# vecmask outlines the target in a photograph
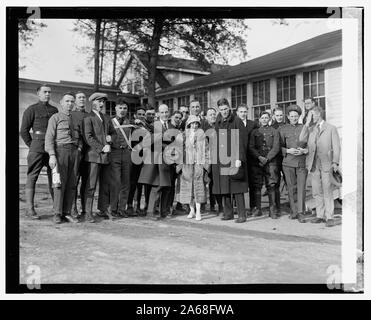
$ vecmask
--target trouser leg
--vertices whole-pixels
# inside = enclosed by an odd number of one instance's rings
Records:
[[[334,209],[334,205],[333,188],[331,182],[331,172],[329,171],[322,171],[321,169],[321,177],[323,193],[324,198],[325,210],[325,218],[326,220],[331,219],[333,219]]]
[[[159,197],[160,186],[152,186],[150,190],[149,200],[148,205],[147,212],[148,210],[148,215],[153,215],[155,210],[155,204]]]
[[[297,208],[295,204],[295,198],[294,194],[297,187],[297,181],[296,172],[295,168],[284,166],[283,165],[283,170],[285,175],[288,191],[289,200],[290,204],[291,211],[293,216],[297,216]]]
[[[101,168],[99,175],[99,187],[98,204],[98,208],[101,212],[105,212],[108,208],[110,203],[110,193],[111,171],[111,164],[103,164],[102,163]],[[119,188],[119,184],[117,187]]]
[[[307,172],[306,168],[297,168],[297,199],[298,213],[300,214],[305,212],[306,189],[306,184]]]
[[[34,210],[34,200],[36,183],[39,175],[42,169],[44,163],[43,158],[43,153],[39,153],[30,151],[28,154],[27,159],[28,167],[27,171],[26,190],[26,196],[27,214],[36,215],[36,213]]]
[[[80,175],[81,177],[80,171],[82,156],[81,151],[77,151],[76,154],[76,159],[74,165],[73,171],[76,178],[76,185],[75,192],[73,197],[72,206],[71,212],[75,215],[78,215],[77,205],[78,191],[78,186],[80,179]]]
[[[278,213],[279,211],[280,213],[280,192],[281,178],[282,166],[280,165],[278,165],[277,172],[277,182],[274,189],[275,197],[275,205]]]
[[[245,202],[245,201],[243,192],[238,194],[234,194],[235,199],[236,201],[238,216],[240,219],[244,219],[246,220]]]
[[[161,192],[160,209],[160,214],[161,216],[165,216],[168,214],[170,214],[171,202],[171,196],[172,188],[170,187],[162,187],[160,191]]]
[[[94,196],[95,191],[98,179],[100,172],[100,164],[96,163],[89,162],[87,168],[87,180],[85,192],[85,200],[86,212],[87,216],[91,216],[92,215],[92,211]]]
[[[315,169],[311,171],[312,175],[312,193],[313,197],[315,200],[316,208],[316,212],[317,218],[325,219],[325,206],[323,193],[320,170],[316,167]]]
[[[70,215],[75,193],[76,193],[76,186],[75,163],[77,158],[77,154],[78,152],[77,147],[72,146],[69,150],[68,148],[68,159],[67,178],[64,197],[64,213]]]
[[[52,180],[52,171],[50,167],[49,166],[49,156],[46,152],[43,157],[44,166],[46,166],[47,175],[48,183],[49,192],[51,196],[52,200],[54,200],[54,190]]]
[[[126,205],[128,201],[128,197],[130,189],[130,185],[129,180],[130,182],[131,168],[131,154],[129,150],[130,149],[124,149],[121,154],[122,163],[121,164],[121,175],[120,173],[121,179],[120,184],[121,186],[119,200],[119,209],[122,213],[126,209]]]
[[[224,217],[222,218],[229,219],[233,219],[233,210],[232,206],[231,195],[229,194],[225,194],[223,195],[222,196],[223,201]]]

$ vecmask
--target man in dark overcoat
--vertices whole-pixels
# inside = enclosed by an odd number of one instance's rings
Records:
[[[244,129],[243,123],[241,119],[232,113],[229,103],[227,99],[220,99],[217,103],[220,113],[215,125],[216,135],[216,139],[211,140],[211,158],[213,177],[213,193],[222,195],[223,206],[224,212],[222,220],[233,220],[233,212],[232,208],[231,195],[234,195],[237,205],[238,219],[235,221],[239,223],[246,221],[245,203],[244,198],[244,193],[248,192],[248,180],[246,176],[246,167],[247,139],[243,139],[243,134],[241,134]]]

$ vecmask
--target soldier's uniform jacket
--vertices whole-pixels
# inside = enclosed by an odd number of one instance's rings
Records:
[[[306,160],[306,155],[294,155],[287,153],[287,149],[294,148],[299,148],[297,147],[306,148],[306,143],[300,141],[299,139],[303,126],[302,124],[298,124],[294,125],[290,124],[287,124],[279,128],[279,129],[283,159],[282,165],[290,167],[299,167],[304,168]]]
[[[115,127],[116,125],[114,121],[113,120],[116,118],[120,125],[129,125],[130,123],[129,119],[125,118],[118,119],[120,118],[117,117],[113,117],[111,121],[112,121],[112,127],[113,126],[115,130],[113,131],[111,136],[112,138],[111,146],[115,149],[125,148],[129,148],[125,138],[122,133],[120,129]],[[131,134],[132,128],[128,127],[126,128],[122,128],[125,133],[128,140],[129,140]]]
[[[40,101],[39,102],[28,107],[25,111],[23,115],[21,127],[21,136],[25,143],[30,149],[30,151],[35,152],[44,153],[45,141],[45,136],[48,124],[49,119],[53,114],[58,113],[58,109],[52,106],[48,103],[44,103]],[[31,137],[30,130],[31,128],[33,132]]]
[[[280,151],[280,143],[279,134],[277,130],[272,127],[268,126],[261,126],[261,127],[253,130],[250,137],[249,149],[252,157],[252,161],[256,164],[260,163],[258,159],[260,155],[261,156],[266,157],[269,163],[276,164],[277,156]]]

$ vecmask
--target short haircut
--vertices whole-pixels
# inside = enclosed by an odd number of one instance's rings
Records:
[[[267,111],[262,111],[260,114],[259,118],[261,118],[264,114],[268,115],[269,119],[271,117],[270,113]]]
[[[144,106],[140,106],[136,108],[135,113],[136,113],[140,110],[144,110],[142,111],[146,112],[146,108]]]
[[[206,110],[206,114],[211,110],[216,112],[217,114],[217,110],[215,108],[211,107]]]
[[[182,105],[178,108],[180,109],[181,108],[185,108],[189,109],[190,108],[186,105]]]
[[[219,107],[223,105],[228,105],[226,106],[230,107],[229,101],[225,98],[222,98],[217,101],[217,106]]]
[[[175,114],[179,114],[182,118],[183,114],[178,110],[175,110],[172,114],[173,117]]]
[[[124,104],[128,106],[128,104],[123,97],[118,97],[120,98],[116,99],[116,105],[122,105]]]
[[[313,106],[312,112],[319,112],[322,118],[324,117],[324,110],[319,106],[315,106],[314,108]]]
[[[303,100],[305,101],[306,100],[310,100],[315,103],[316,103],[316,101],[314,97],[308,97]]]
[[[72,92],[66,92],[62,94],[62,98],[63,100],[64,96],[69,95],[74,97],[75,99],[75,94]]]
[[[190,101],[190,104],[194,102],[196,102],[200,103],[200,101],[196,98],[194,98],[194,99]]]
[[[86,96],[84,92],[80,91],[77,91],[75,94],[75,99],[77,95],[80,94],[84,94]]]
[[[273,111],[274,114],[276,111],[282,111],[283,113],[283,109],[281,107],[276,107]]]
[[[49,84],[45,83],[43,84],[41,84],[38,86],[36,91],[39,92],[42,87],[46,87],[51,88],[51,86]]]
[[[248,110],[249,109],[247,105],[248,104],[241,103],[243,104],[238,105],[237,109],[235,110],[237,111],[241,108],[246,108]]]

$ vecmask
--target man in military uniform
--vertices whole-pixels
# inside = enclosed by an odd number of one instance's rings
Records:
[[[128,110],[128,106],[122,98],[120,98],[116,103],[116,116],[111,119],[112,124],[115,129],[112,134],[110,170],[111,171],[110,188],[110,213],[114,218],[123,217],[128,217],[126,210],[130,188],[130,174],[132,165],[131,156],[131,137],[130,139],[132,125],[127,117]]]
[[[305,221],[304,213],[305,215],[305,193],[307,173],[306,164],[305,166],[306,158],[305,151],[306,143],[299,141],[300,134],[304,125],[297,123],[301,114],[301,108],[296,105],[291,105],[288,109],[288,118],[290,123],[284,126],[279,129],[283,159],[282,165],[288,189],[291,212],[289,219],[299,219],[299,223]]]
[[[267,189],[269,198],[269,206],[271,218],[276,219],[277,217],[277,211],[275,197],[275,187],[278,181],[278,177],[279,173],[277,165],[277,155],[280,151],[279,132],[268,125],[270,118],[269,112],[263,111],[260,115],[260,128],[254,130],[251,134],[249,145],[249,148],[252,160],[252,184],[255,195],[256,207],[253,211],[253,216],[259,216],[262,214],[261,209],[261,189],[264,183]]]
[[[285,181],[285,177],[282,168],[282,163],[283,159],[282,152],[279,152],[276,158],[276,161],[278,169],[278,179],[277,183],[275,187],[275,197],[277,213],[279,214],[280,212],[280,191],[281,179],[281,175],[283,176],[283,180]],[[285,126],[283,109],[279,107],[276,107],[273,112],[274,118],[274,122],[272,122],[271,127],[276,128],[274,129],[279,130],[284,124]]]
[[[34,219],[40,219],[34,209],[34,202],[35,188],[38,177],[43,167],[47,166],[47,171],[49,187],[50,192],[53,199],[53,194],[51,172],[48,162],[49,162],[49,157],[48,153],[44,151],[46,129],[47,130],[48,121],[52,115],[58,112],[58,109],[50,105],[49,103],[51,92],[50,86],[44,84],[38,87],[37,92],[39,98],[39,102],[28,107],[25,111],[23,115],[20,134],[26,145],[30,148],[27,158],[28,166],[27,174],[26,191],[25,189],[27,207],[26,214]],[[33,132],[31,137],[30,130],[31,128]]]
[[[74,200],[72,206],[72,214],[76,217],[80,216],[77,209],[77,188],[81,177],[80,195],[81,203],[81,216],[85,216],[85,207],[84,196],[87,178],[87,168],[88,164],[84,160],[84,156],[86,149],[86,145],[82,139],[82,149],[76,153],[77,157],[75,164],[74,173],[76,177],[76,190]],[[84,118],[88,116],[88,114],[85,109],[86,105],[86,95],[80,91],[75,94],[75,110],[71,112],[74,127],[81,128],[81,132],[83,132],[83,124]]]
[[[61,111],[53,115],[49,120],[45,140],[45,150],[50,155],[49,164],[52,169],[56,168],[60,176],[60,185],[54,185],[54,202],[53,206],[55,222],[60,224],[63,218],[71,222],[77,222],[77,220],[70,215],[76,187],[75,162],[78,160],[77,153],[81,152],[82,142],[81,128],[74,127],[71,113],[74,103],[74,93],[65,93],[60,101]]]

